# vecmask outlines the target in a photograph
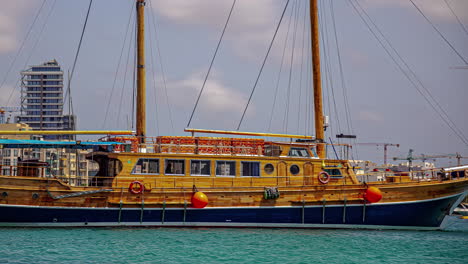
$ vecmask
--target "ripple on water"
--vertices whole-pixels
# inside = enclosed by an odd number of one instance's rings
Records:
[[[163,263],[168,264],[177,263],[299,263],[466,263],[468,256],[468,221],[453,220],[451,231],[392,231],[370,230],[306,230],[284,229],[212,229],[152,228],[148,229],[128,228],[48,229],[8,228],[0,229],[0,237],[4,238],[0,251],[0,263]]]

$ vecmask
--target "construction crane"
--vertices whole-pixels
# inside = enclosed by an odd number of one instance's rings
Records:
[[[387,164],[387,154],[388,146],[393,146],[397,147],[401,146],[399,144],[385,143],[357,143],[357,145],[368,145],[383,146],[384,148],[384,164]]]
[[[22,111],[20,107],[4,107],[0,106],[0,124],[8,123],[9,121],[10,120],[6,119],[5,118],[6,113],[10,113],[10,117],[11,115],[11,113],[18,112]]]
[[[458,166],[461,166],[461,159],[468,159],[468,157],[464,157],[459,154],[459,153],[454,154],[436,155],[428,155],[422,154],[419,156],[413,156],[414,149],[410,149],[407,157],[393,157],[393,160],[407,160],[409,163],[410,170],[411,169],[413,160],[420,160],[424,162],[425,161],[430,159],[449,158],[456,158]]]

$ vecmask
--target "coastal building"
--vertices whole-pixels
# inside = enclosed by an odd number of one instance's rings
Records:
[[[63,71],[55,59],[40,65],[32,66],[21,72],[21,114],[17,118],[17,122],[27,123],[33,130],[62,130],[75,129],[74,121],[77,119],[73,116],[64,116],[63,111]],[[68,135],[45,135],[44,140],[70,140],[75,137]]]

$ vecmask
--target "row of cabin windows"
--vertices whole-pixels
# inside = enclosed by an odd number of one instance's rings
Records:
[[[149,159],[141,158],[137,163],[132,171],[132,174],[159,174],[159,167],[160,169],[159,159]],[[211,161],[207,160],[190,160],[190,174],[196,176],[211,176]],[[165,159],[164,175],[185,175],[185,160],[171,159]],[[216,165],[215,170],[216,176],[236,176],[236,161],[216,161]],[[260,177],[260,162],[241,161],[241,176],[256,177]],[[340,169],[324,169],[329,174],[331,178],[341,178],[342,176]],[[294,164],[290,166],[289,170],[292,175],[298,175],[300,172],[300,167]],[[272,174],[274,171],[274,166],[271,164],[266,164],[263,171],[267,174]]]
[[[139,159],[131,173],[133,174],[159,174],[159,159]],[[190,160],[190,174],[197,176],[211,176],[211,161],[207,160]],[[165,159],[164,172],[165,175],[185,175],[185,160],[169,159]],[[216,176],[236,176],[236,161],[216,161]],[[247,176],[256,177],[260,176],[260,162],[253,162],[241,161],[241,176]]]

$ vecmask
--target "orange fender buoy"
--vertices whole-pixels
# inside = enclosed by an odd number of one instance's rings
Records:
[[[197,192],[195,193],[194,193],[191,199],[192,206],[195,208],[204,208],[208,203],[208,197],[202,192]]]
[[[379,188],[375,187],[371,187],[367,188],[364,195],[364,199],[369,202],[371,203],[375,203],[379,202],[382,198],[382,193]]]

